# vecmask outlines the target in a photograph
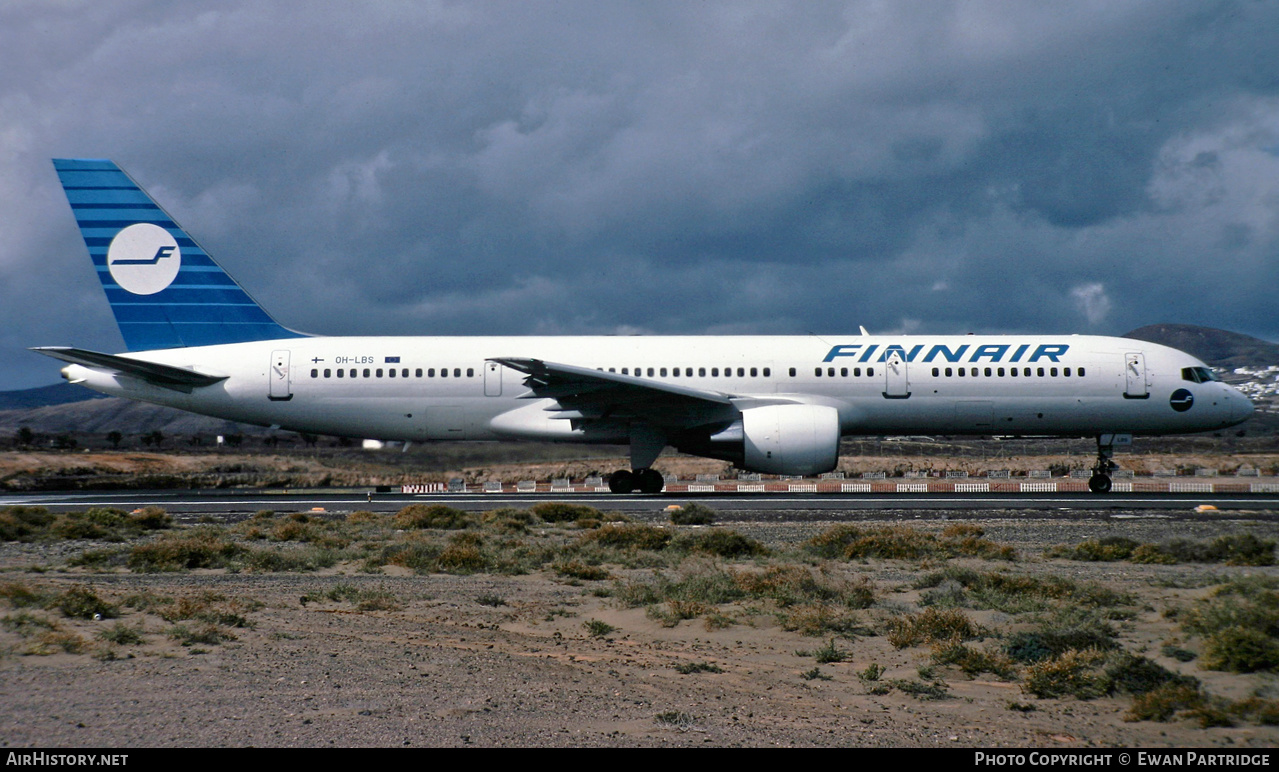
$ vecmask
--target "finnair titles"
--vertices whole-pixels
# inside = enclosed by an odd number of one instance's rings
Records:
[[[520,439],[629,445],[631,468],[615,471],[608,481],[613,492],[661,492],[664,479],[651,466],[665,448],[728,461],[745,470],[777,474],[815,474],[835,469],[841,436],[930,434],[1095,437],[1098,446],[1090,489],[1109,491],[1113,449],[1132,437],[1216,430],[1247,420],[1253,407],[1242,393],[1218,381],[1206,364],[1179,350],[1136,340],[1094,336],[870,336],[793,336],[325,337],[283,328],[132,179],[110,160],[55,159],[54,165],[128,350],[117,355],[64,346],[32,349],[68,363],[61,371],[66,380],[111,395],[151,402],[229,420],[318,434],[403,441]]]

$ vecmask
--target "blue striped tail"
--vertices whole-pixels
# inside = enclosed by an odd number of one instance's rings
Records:
[[[135,351],[305,337],[278,324],[127,174],[109,160],[76,159],[52,160],[129,352]]]

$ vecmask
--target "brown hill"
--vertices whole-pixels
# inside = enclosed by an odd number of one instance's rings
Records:
[[[1182,324],[1159,324],[1142,327],[1127,333],[1124,337],[1166,345],[1192,354],[1211,366],[1228,369],[1241,367],[1258,368],[1279,364],[1279,345],[1247,335],[1218,329]]]

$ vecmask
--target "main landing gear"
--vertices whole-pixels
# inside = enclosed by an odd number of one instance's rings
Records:
[[[665,483],[663,476],[655,470],[649,468],[632,471],[628,470],[618,470],[609,476],[609,487],[611,492],[615,493],[626,494],[637,490],[642,493],[661,493]]]
[[[1104,494],[1110,492],[1112,485],[1110,472],[1118,468],[1111,459],[1114,452],[1113,435],[1097,435],[1098,456],[1088,483],[1090,491],[1097,494]],[[1110,439],[1110,442],[1103,443],[1103,439]]]

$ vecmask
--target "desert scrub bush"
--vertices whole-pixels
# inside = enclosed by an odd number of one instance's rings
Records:
[[[655,723],[662,727],[677,728],[683,730],[691,729],[695,723],[695,718],[689,714],[678,711],[666,711],[655,715]]]
[[[642,524],[607,524],[580,537],[578,543],[583,545],[594,544],[620,550],[660,550],[666,547],[672,538],[672,534],[663,528]]]
[[[707,604],[698,601],[677,599],[671,599],[662,604],[649,605],[645,610],[648,617],[658,622],[665,627],[675,627],[681,621],[697,618],[709,612],[712,607]]]
[[[1146,657],[1126,652],[1118,652],[1108,657],[1103,671],[1111,691],[1127,693],[1136,696],[1143,695],[1168,685],[1187,686],[1197,689],[1199,685],[1198,679],[1173,672]]]
[[[751,597],[772,600],[781,608],[796,604],[833,603],[852,608],[869,608],[875,601],[874,584],[863,576],[855,580],[835,579],[820,571],[816,572],[805,566],[785,564],[767,567],[763,572],[730,572],[739,588]]]
[[[0,582],[0,598],[7,602],[12,608],[45,607],[53,596],[49,591],[40,587],[33,587],[22,581]]]
[[[451,543],[440,552],[435,561],[436,570],[443,573],[466,574],[482,572],[488,565],[484,555],[479,546],[468,543]]]
[[[67,565],[82,567],[98,570],[115,567],[126,567],[129,548],[122,546],[121,547],[83,550],[80,554],[68,559]]]
[[[249,627],[247,615],[263,608],[264,604],[257,600],[227,596],[213,591],[204,592],[172,598],[158,598],[149,604],[149,610],[166,621],[173,623],[185,621],[197,621],[209,624],[228,627]]]
[[[131,626],[121,622],[116,622],[112,627],[99,632],[97,637],[106,642],[118,645],[141,645],[144,641],[141,625]]]
[[[855,614],[846,609],[823,604],[791,605],[777,612],[778,623],[784,630],[812,637],[823,636],[833,633],[850,637],[863,630]]]
[[[852,525],[836,525],[804,542],[803,548],[811,554],[830,559],[861,559],[865,558],[917,560],[927,558],[946,558],[960,556],[969,556],[987,559],[1016,560],[1016,553],[1013,548],[982,539],[980,529],[949,530],[940,536],[905,526],[879,526],[866,528]]]
[[[1042,610],[1052,601],[1068,601],[1074,604],[1096,607],[1111,607],[1133,603],[1131,596],[1116,592],[1096,583],[1081,583],[1068,579],[1056,577],[1042,578],[1004,573],[982,572],[967,568],[951,566],[938,572],[930,573],[915,583],[916,588],[934,587],[938,589],[921,594],[921,601],[924,605],[949,606],[967,606],[980,609],[993,609],[1009,613]]]
[[[671,523],[677,525],[711,525],[715,520],[717,513],[709,507],[694,502],[683,505],[676,509],[670,510],[669,518]]]
[[[836,644],[835,639],[831,638],[826,645],[816,650],[811,653],[815,660],[819,664],[828,664],[841,662],[845,661],[848,653],[840,649]]]
[[[1279,646],[1273,638],[1258,629],[1240,626],[1222,628],[1205,637],[1200,665],[1206,669],[1244,673],[1279,670]]]
[[[1022,688],[1024,692],[1042,698],[1073,696],[1083,701],[1103,697],[1110,692],[1109,679],[1098,670],[1106,655],[1096,651],[1069,650],[1059,656],[1037,662],[1027,667]]]
[[[441,504],[428,505],[420,504],[411,504],[401,509],[394,517],[392,521],[395,528],[406,530],[423,529],[458,530],[470,527],[473,523],[472,518],[464,511]]]
[[[485,511],[480,517],[482,527],[500,534],[520,534],[527,533],[530,527],[538,520],[531,512],[514,508],[500,508],[495,510]]]
[[[1123,560],[1143,564],[1212,563],[1247,566],[1266,566],[1274,564],[1276,541],[1268,539],[1262,539],[1251,533],[1221,535],[1209,541],[1199,540],[1175,539],[1165,543],[1138,543],[1130,539],[1114,537],[1084,542],[1074,547],[1058,546],[1044,551],[1050,557],[1087,561],[1116,561]]]
[[[544,522],[553,523],[569,522],[587,519],[603,522],[606,518],[598,509],[584,505],[561,502],[541,502],[531,507],[531,513]]]
[[[178,642],[185,647],[189,647],[195,644],[218,645],[226,641],[238,640],[236,636],[231,632],[215,624],[205,622],[189,625],[180,623],[173,626],[167,633],[168,637]]]
[[[254,573],[310,572],[332,567],[341,560],[341,552],[312,544],[304,547],[274,547],[241,549],[237,561],[247,570]]]
[[[1005,639],[1004,650],[1012,659],[1024,663],[1040,662],[1072,650],[1084,650],[1104,652],[1117,648],[1116,632],[1111,625],[1094,611],[1076,606],[1066,606],[1054,610],[1040,618],[1034,630],[1016,632]]]
[[[1045,549],[1045,554],[1049,557],[1085,561],[1115,561],[1128,559],[1140,543],[1127,537],[1110,536],[1094,540],[1087,540],[1073,547],[1061,545]]]
[[[224,537],[220,529],[201,527],[188,532],[168,535],[147,543],[134,546],[130,551],[127,564],[131,570],[139,572],[160,572],[179,571],[198,568],[214,568],[227,567],[242,549]]]
[[[677,535],[670,543],[670,549],[683,552],[693,552],[725,558],[742,558],[767,556],[770,552],[763,544],[730,529],[716,528],[709,530]]]
[[[613,595],[615,602],[624,607],[650,606],[664,602],[682,604],[678,610],[681,614],[694,606],[700,607],[699,614],[715,606],[741,599],[745,594],[737,585],[732,575],[710,564],[694,562],[683,567],[679,578],[673,579],[658,571],[650,581],[637,580],[619,581],[615,583]],[[693,618],[688,615],[680,618]]]
[[[583,623],[583,626],[591,637],[599,638],[603,638],[616,631],[615,627],[605,622],[595,619],[589,619]]]
[[[930,683],[900,679],[893,679],[887,683],[903,693],[921,700],[937,700],[949,698],[951,694],[944,683]]]
[[[146,506],[130,514],[128,518],[129,524],[140,530],[161,530],[173,527],[174,520],[163,508],[154,506]]]
[[[987,647],[983,650],[976,650],[956,640],[935,643],[932,648],[931,661],[939,665],[952,665],[957,667],[967,676],[971,678],[982,673],[991,673],[1004,680],[1015,680],[1017,676],[1016,665],[1008,655],[996,648]]]
[[[323,594],[324,598],[337,602],[346,602],[352,604],[359,611],[394,611],[400,608],[399,601],[393,593],[381,585],[374,588],[365,588],[346,583],[339,583]]]
[[[30,541],[47,535],[47,529],[55,521],[55,516],[51,514],[43,507],[17,505],[5,507],[0,513],[0,541]]]
[[[114,618],[118,616],[118,607],[104,601],[91,589],[82,585],[75,585],[61,592],[53,601],[53,605],[66,617],[83,619],[104,618]]]
[[[43,616],[26,611],[22,611],[15,614],[10,614],[0,617],[0,626],[25,637],[28,637],[40,631],[59,629],[59,624]]]
[[[551,567],[556,574],[570,578],[591,581],[601,581],[611,578],[610,571],[600,566],[592,566],[577,558],[570,560],[559,560],[553,563]]]
[[[1203,636],[1203,651],[1199,663],[1206,669],[1245,672],[1271,671],[1279,669],[1279,595],[1274,588],[1274,582],[1267,578],[1234,580],[1219,587],[1208,597],[1200,600],[1180,613],[1180,625],[1186,632]]]
[[[970,640],[981,636],[981,631],[962,612],[956,609],[944,610],[930,607],[918,614],[893,617],[885,622],[888,642],[896,648],[904,648],[922,643],[933,643]]]

